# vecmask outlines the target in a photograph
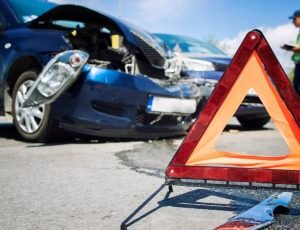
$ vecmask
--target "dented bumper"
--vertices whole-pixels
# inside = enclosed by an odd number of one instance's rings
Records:
[[[75,132],[99,136],[116,137],[125,137],[150,138],[174,136],[183,135],[191,124],[191,120],[190,116],[194,111],[190,108],[197,103],[194,97],[194,92],[187,87],[181,86],[185,89],[181,91],[179,86],[176,90],[161,86],[147,77],[130,75],[123,72],[92,67],[88,65],[85,65],[77,81],[52,104],[54,111],[55,120],[58,120],[61,128]],[[182,109],[170,111],[160,111],[160,109],[153,111],[149,111],[149,102],[153,97],[174,100],[186,101],[190,103],[188,112]]]

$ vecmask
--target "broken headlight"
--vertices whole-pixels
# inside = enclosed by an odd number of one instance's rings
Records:
[[[54,63],[49,69],[46,74],[42,77],[40,82],[37,87],[38,91],[44,96],[46,97],[50,97],[54,95],[66,82],[68,80],[69,76],[73,76],[75,71],[68,64],[62,63]]]
[[[89,55],[83,51],[77,50],[70,50],[58,54],[46,65],[33,85],[27,93],[25,102],[23,103],[23,107],[34,106],[40,104],[47,104],[52,102],[60,96],[77,78],[83,66],[87,62]]]
[[[208,61],[203,60],[199,60],[187,58],[184,58],[183,60],[184,70],[195,71],[215,71],[215,69],[212,63]]]

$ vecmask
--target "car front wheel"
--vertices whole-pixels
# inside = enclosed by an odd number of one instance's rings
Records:
[[[30,70],[21,74],[16,83],[13,92],[13,109],[12,107],[13,114],[13,118],[15,126],[18,132],[22,138],[28,141],[46,141],[50,140],[54,133],[56,128],[54,120],[51,114],[51,105],[47,105],[41,104],[41,105],[24,108],[23,104],[25,100],[25,95],[33,85],[38,76],[38,70]]]
[[[257,129],[261,128],[267,123],[270,121],[270,117],[268,116],[264,117],[260,117],[242,116],[238,116],[237,119],[243,127],[250,129]]]

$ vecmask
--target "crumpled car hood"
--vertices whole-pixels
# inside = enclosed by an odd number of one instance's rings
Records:
[[[115,25],[119,32],[125,36],[127,41],[135,46],[140,48],[144,52],[146,48],[145,54],[149,59],[150,63],[155,67],[155,59],[154,61],[151,59],[153,55],[151,52],[149,54],[149,45],[160,55],[158,55],[160,63],[159,67],[163,67],[167,54],[164,51],[149,34],[145,31],[122,21],[114,17],[101,12],[98,12],[82,6],[69,4],[65,4],[63,5],[59,5],[48,11],[30,22],[29,26],[33,27],[38,25],[41,26],[45,22],[50,21],[63,20],[76,21],[78,22],[96,24],[94,23]],[[138,37],[133,34],[133,30],[139,35]],[[142,41],[138,38],[143,37]],[[145,44],[144,40],[149,41]]]
[[[59,5],[48,11],[32,21],[31,22],[30,24],[33,24],[45,21],[54,20],[71,20],[83,22],[95,22],[101,20],[108,20],[108,18],[106,17],[114,18],[106,15],[101,13],[101,14],[88,8],[82,6],[69,4],[65,4],[67,5]]]
[[[29,25],[30,27],[34,27],[38,25],[40,27],[45,22],[49,21],[64,20],[75,21],[85,23],[89,23],[96,24],[94,23],[105,24],[110,24],[115,25],[115,27],[119,29],[122,34],[124,34],[129,42],[135,45],[137,44],[133,36],[129,31],[128,26],[118,19],[114,17],[101,12],[98,12],[82,6],[69,4],[65,4],[63,5],[59,5],[46,12],[30,22]]]

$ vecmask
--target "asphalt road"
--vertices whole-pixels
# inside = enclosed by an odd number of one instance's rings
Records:
[[[182,140],[182,138],[142,142],[138,141],[88,138],[78,138],[50,145],[39,143],[26,143],[19,140],[12,125],[0,116],[0,229],[115,229],[119,229],[122,221],[141,203],[164,182],[164,171]],[[168,199],[163,200],[167,190],[163,190],[133,221],[127,229],[191,229],[212,229],[223,223],[229,218],[248,209],[274,193],[274,191],[215,188],[215,189],[175,187],[174,191]],[[286,145],[271,122],[264,129],[252,131],[244,129],[233,121],[226,129],[218,144],[219,149],[259,154],[281,154],[287,151]],[[266,229],[300,229],[300,209],[299,194],[294,193],[289,212],[276,215],[275,223]]]

